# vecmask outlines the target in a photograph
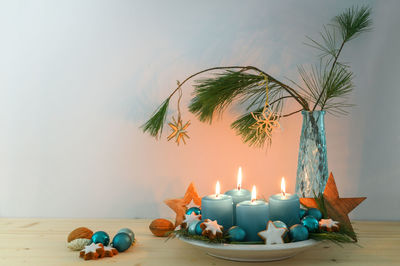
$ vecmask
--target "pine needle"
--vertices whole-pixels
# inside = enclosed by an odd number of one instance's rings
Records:
[[[198,80],[195,86],[194,96],[189,106],[189,110],[198,117],[200,121],[211,123],[215,113],[220,114],[238,97],[248,92],[249,94],[251,89],[257,87],[260,82],[264,80],[263,76],[250,74],[239,71],[225,71],[225,72],[217,74],[214,77]]]
[[[163,126],[165,122],[168,109],[169,103],[170,98],[167,98],[159,107],[157,110],[147,122],[140,127],[143,129],[143,132],[147,132],[152,136],[158,138],[161,136],[162,132]]]

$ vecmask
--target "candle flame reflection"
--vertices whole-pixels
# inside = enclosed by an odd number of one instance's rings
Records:
[[[284,177],[282,177],[281,186],[281,191],[283,196],[285,196],[285,181]]]
[[[242,179],[242,169],[243,168],[239,167],[237,177],[237,189],[239,190],[241,189]]]
[[[257,196],[256,190],[256,186],[254,185],[252,189],[251,200],[251,202],[254,202],[256,200]]]
[[[216,191],[215,189],[216,193],[216,197],[218,197],[220,193],[220,185],[219,181],[217,181],[216,186]]]

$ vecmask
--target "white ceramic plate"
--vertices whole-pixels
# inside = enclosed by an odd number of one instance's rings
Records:
[[[257,262],[258,261],[273,261],[287,259],[309,248],[318,244],[320,242],[312,239],[303,241],[290,243],[270,245],[265,245],[257,244],[259,245],[247,244],[219,244],[209,243],[202,241],[179,237],[179,239],[204,251],[209,255],[219,258],[228,260],[237,261]]]

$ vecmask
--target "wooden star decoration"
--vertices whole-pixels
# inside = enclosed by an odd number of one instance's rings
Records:
[[[190,121],[186,122],[187,123],[183,125],[183,123],[180,117],[181,116],[178,116],[178,120],[175,120],[174,116],[173,118],[172,116],[173,122],[168,123],[172,130],[172,133],[168,136],[167,140],[169,141],[174,138],[175,138],[175,142],[176,142],[178,146],[180,144],[180,140],[182,140],[184,144],[186,144],[185,137],[188,138],[190,138],[187,133],[187,130],[186,130],[190,124]]]
[[[341,227],[345,229],[350,234],[348,234],[355,242],[357,239],[350,221],[348,214],[354,209],[362,202],[367,198],[365,197],[340,198],[334,178],[333,174],[331,172],[322,196],[324,205],[326,210],[327,216],[332,219],[339,222]],[[319,208],[315,198],[301,198],[300,201],[301,204],[308,208]]]
[[[183,198],[165,200],[164,203],[168,206],[176,213],[175,226],[176,227],[181,224],[184,220],[187,209],[187,205],[189,205],[193,200],[193,203],[200,207],[201,205],[201,199],[198,194],[195,188],[193,183],[191,183],[187,189],[185,194]]]

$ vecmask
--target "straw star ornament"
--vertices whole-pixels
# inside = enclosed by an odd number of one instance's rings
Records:
[[[257,134],[261,134],[265,133],[268,139],[271,139],[273,130],[280,127],[277,114],[272,111],[268,108],[264,108],[262,112],[260,113],[252,112],[251,114],[254,119],[256,122],[250,127],[255,130]]]
[[[179,145],[180,144],[180,140],[182,140],[184,144],[186,144],[185,137],[188,138],[190,138],[187,133],[187,130],[186,130],[190,124],[190,121],[188,121],[184,125],[180,116],[179,115],[177,120],[176,121],[174,117],[172,117],[173,122],[168,123],[172,130],[172,133],[167,137],[168,141],[169,141],[174,138],[175,138],[175,142]]]

